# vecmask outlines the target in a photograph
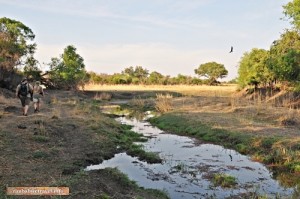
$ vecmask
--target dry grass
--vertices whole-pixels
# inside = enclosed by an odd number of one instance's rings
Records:
[[[2,95],[0,95],[0,104],[8,104],[9,102],[9,100]]]
[[[129,105],[142,108],[144,107],[146,103],[144,99],[142,99],[139,97],[134,97],[133,99],[129,101]]]
[[[290,108],[288,112],[282,116],[276,121],[278,121],[280,125],[285,126],[294,126],[298,124],[299,124],[300,121],[299,110],[293,109]]]
[[[295,109],[290,109],[282,107],[275,107],[265,101],[259,98],[255,101],[243,98],[231,97],[225,98],[227,97],[182,97],[172,99],[173,110],[180,110],[180,114],[198,120],[203,123],[208,124],[216,128],[225,129],[231,131],[244,132],[261,135],[282,135],[283,131],[285,136],[299,136],[299,129],[300,119],[299,110]]]
[[[48,133],[45,126],[45,121],[42,119],[40,119],[33,122],[38,125],[37,130],[38,135],[47,136],[48,136]]]
[[[58,99],[56,95],[53,95],[51,98],[51,103],[53,104],[57,104],[58,103]]]
[[[112,94],[104,92],[100,92],[102,93],[97,92],[93,98],[95,100],[111,100],[112,96]]]
[[[164,113],[169,111],[173,109],[172,100],[173,96],[169,94],[164,95],[162,94],[157,94],[156,96],[155,107],[157,111]]]
[[[282,135],[282,131],[286,136],[299,136],[299,127],[300,121],[299,110],[287,108],[291,101],[291,97],[284,92],[278,93],[271,97],[267,97],[260,93],[256,93],[250,96],[245,95],[246,91],[236,92],[236,85],[208,86],[197,86],[175,85],[176,86],[148,85],[87,85],[85,89],[90,90],[113,91],[119,92],[126,91],[143,91],[147,92],[164,91],[174,92],[173,98],[162,95],[157,95],[155,107],[159,112],[179,111],[190,117],[197,118],[204,123],[210,124],[215,127],[226,129],[233,131],[253,133],[263,135]],[[143,102],[139,99],[134,99],[131,103],[143,105],[144,101]],[[176,97],[176,92],[185,95],[182,97]],[[286,104],[286,108],[281,106]]]
[[[216,96],[220,97],[225,96],[229,96],[235,92],[237,88],[237,85],[233,84],[229,84],[218,86],[196,85],[195,86],[191,85],[102,85],[90,84],[85,86],[85,90],[90,91],[166,91],[177,92],[181,93],[185,95],[200,96]]]
[[[56,119],[61,118],[61,109],[59,108],[53,108],[52,111],[51,117],[52,119]]]
[[[7,98],[4,96],[0,94],[0,104],[10,105],[14,104],[17,100],[17,98]]]
[[[76,105],[78,103],[78,99],[68,99],[66,103],[67,104],[72,105]]]

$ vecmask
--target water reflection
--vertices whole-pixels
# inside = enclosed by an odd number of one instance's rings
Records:
[[[246,156],[240,154],[233,150],[226,149],[221,146],[209,144],[200,144],[193,139],[187,137],[168,134],[157,128],[150,125],[147,121],[122,117],[117,119],[119,122],[133,126],[132,130],[141,133],[145,136],[150,138],[147,143],[142,143],[146,151],[158,152],[163,160],[163,164],[149,164],[139,161],[137,158],[131,157],[124,153],[118,154],[113,158],[104,162],[99,165],[88,166],[86,170],[101,169],[108,167],[117,167],[140,185],[146,188],[162,189],[167,190],[171,198],[206,198],[210,197],[219,198],[233,197],[244,193],[255,192],[273,198],[277,196],[284,197],[292,196],[294,189],[281,186],[276,180],[272,179],[272,174],[268,171],[266,167],[259,163],[253,162]],[[225,173],[235,177],[238,183],[236,187],[229,189],[225,189],[213,186],[211,182],[214,173]]]

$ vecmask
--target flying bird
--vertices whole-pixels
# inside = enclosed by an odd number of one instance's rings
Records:
[[[232,45],[229,53],[232,53],[233,51],[233,47]]]

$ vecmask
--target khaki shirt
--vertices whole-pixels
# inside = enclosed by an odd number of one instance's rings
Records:
[[[39,94],[43,95],[44,93],[43,92],[43,88],[40,86],[36,86],[36,84],[33,88],[33,94]]]

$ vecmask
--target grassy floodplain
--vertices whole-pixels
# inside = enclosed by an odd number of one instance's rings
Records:
[[[233,84],[219,86],[188,86],[182,85],[178,86],[132,85],[88,85],[85,89],[107,93],[117,96],[121,93],[129,95],[133,98],[128,104],[135,108],[139,107],[145,110],[145,106],[150,107],[154,110],[163,112],[159,116],[150,120],[152,124],[157,126],[162,129],[172,133],[194,137],[204,142],[219,144],[251,156],[253,160],[261,162],[268,166],[282,183],[288,186],[300,184],[300,112],[298,108],[292,108],[286,104],[292,99],[285,97],[280,93],[276,93],[272,96],[265,96],[261,93],[255,93],[247,96],[245,91],[237,91],[237,86]],[[159,100],[157,93],[161,95],[164,100]],[[168,107],[165,109],[159,107]]]
[[[119,92],[124,91],[133,91],[154,92],[171,92],[189,96],[189,95],[194,96],[203,96],[207,95],[212,96],[229,96],[234,92],[235,92],[237,88],[237,84],[228,84],[221,86],[223,87],[218,86],[196,85],[193,86],[189,85],[106,85],[88,84],[90,85],[85,85],[85,90],[90,91],[106,91],[110,92],[115,91]]]

